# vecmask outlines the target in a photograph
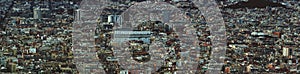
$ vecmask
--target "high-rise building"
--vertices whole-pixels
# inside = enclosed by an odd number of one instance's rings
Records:
[[[8,69],[12,72],[16,72],[17,70],[16,65],[18,64],[13,63],[9,63],[9,67],[8,65],[9,68]]]
[[[121,69],[120,74],[129,74],[128,70],[122,70]]]
[[[77,9],[74,15],[74,19],[75,17],[77,21],[81,20],[81,16],[80,18],[81,13],[81,9]]]
[[[108,23],[116,23],[120,25],[121,27],[122,21],[121,15],[108,15]]]
[[[290,52],[289,54],[289,48],[283,47],[283,51],[282,55],[285,56],[289,56]]]
[[[174,2],[184,1],[188,1],[186,0],[171,0]]]
[[[113,40],[113,42],[119,42],[117,43],[126,41],[131,40],[140,40],[144,42],[145,43],[150,44],[150,37],[152,33],[151,31],[114,31]]]
[[[42,10],[38,7],[39,8],[34,8],[33,13],[34,11],[34,17],[33,15],[34,19],[41,19],[42,17]]]

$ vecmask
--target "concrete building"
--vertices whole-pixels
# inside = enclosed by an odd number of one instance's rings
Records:
[[[122,70],[121,69],[120,74],[129,74],[128,70]]]
[[[289,56],[290,52],[289,54],[289,48],[283,47],[283,56]]]
[[[187,0],[171,0],[174,2],[186,1],[189,1]]]
[[[108,15],[108,23],[116,23],[120,25],[121,27],[122,25],[122,19],[121,15]]]
[[[42,17],[42,10],[38,7],[39,8],[34,8],[33,10],[34,14],[33,18],[36,19],[41,19]]]
[[[75,9],[74,18],[76,18],[76,20],[81,20],[80,16],[81,14],[81,9],[77,9],[76,11]]]
[[[132,40],[140,40],[144,42],[145,43],[150,44],[150,37],[152,32],[148,31],[114,31],[113,42],[118,42],[116,43]]]

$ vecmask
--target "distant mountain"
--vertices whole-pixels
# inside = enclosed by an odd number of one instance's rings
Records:
[[[243,1],[239,2],[235,4],[224,7],[225,8],[230,8],[234,9],[239,8],[264,8],[268,6],[273,7],[286,7],[286,6],[279,3],[275,3],[270,1],[271,0],[248,0],[247,2]]]

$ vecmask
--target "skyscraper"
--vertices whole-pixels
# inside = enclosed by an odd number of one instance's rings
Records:
[[[33,13],[34,11],[34,17],[33,15],[34,19],[41,19],[42,17],[42,12],[40,8],[38,7],[39,8],[34,8]]]
[[[121,15],[109,15],[108,18],[108,23],[116,23],[120,25],[121,27],[122,19]]]
[[[283,56],[289,56],[290,52],[289,54],[289,48],[283,47]]]
[[[77,21],[78,19],[78,21],[82,19],[80,17],[81,13],[81,9],[77,9],[74,15],[74,19],[75,17]]]

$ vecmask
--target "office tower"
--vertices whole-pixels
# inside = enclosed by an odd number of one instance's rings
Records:
[[[289,56],[289,48],[283,47],[283,56]]]
[[[33,13],[34,11],[34,17],[33,15],[34,19],[41,19],[42,17],[42,10],[38,7],[39,8],[34,8]]]
[[[116,23],[120,25],[121,27],[122,20],[121,15],[108,15],[108,23]]]
[[[77,9],[74,15],[74,17],[77,21],[81,20],[81,15],[80,17],[81,13],[81,9]]]

